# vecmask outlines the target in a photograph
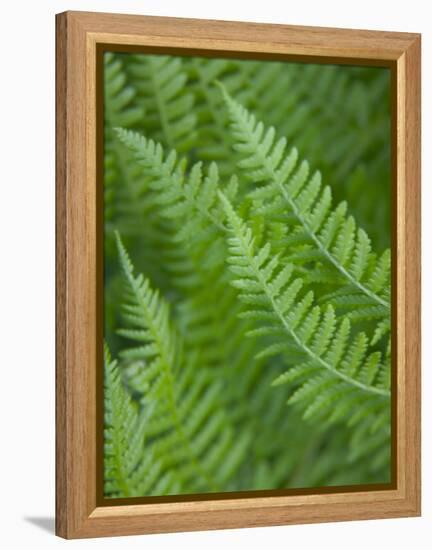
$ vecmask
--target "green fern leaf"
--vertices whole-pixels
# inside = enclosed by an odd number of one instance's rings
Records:
[[[266,131],[262,122],[257,122],[254,116],[228,95],[222,87],[225,100],[228,107],[236,149],[240,151],[244,157],[239,164],[254,184],[266,183],[249,194],[259,212],[279,214],[288,209],[289,215],[285,220],[293,233],[301,232],[302,238],[309,243],[309,248],[303,249],[294,247],[290,259],[300,264],[312,261],[318,261],[330,267],[349,289],[349,294],[357,294],[367,299],[363,316],[360,308],[355,315],[359,318],[384,317],[389,315],[390,307],[388,298],[384,291],[389,288],[389,255],[387,251],[375,265],[375,258],[370,251],[370,242],[365,232],[357,226],[352,216],[346,216],[346,206],[343,202],[334,210],[330,210],[331,200],[331,192],[329,186],[322,189],[320,175],[316,172],[310,179],[308,162],[303,161],[296,171],[297,153],[295,149],[285,156],[286,142],[285,137],[275,142],[275,131],[273,127]]]
[[[363,358],[366,350],[367,338],[362,332],[347,346],[350,335],[350,324],[348,318],[344,318],[338,325],[332,306],[328,306],[325,311],[321,313],[319,306],[312,306],[311,294],[307,294],[302,300],[299,294],[304,282],[300,278],[292,279],[292,266],[280,267],[277,256],[272,256],[270,246],[257,249],[252,231],[247,227],[221,192],[220,196],[225,208],[232,235],[229,239],[229,264],[235,273],[241,268],[241,276],[235,279],[234,285],[241,289],[240,296],[241,300],[246,294],[249,305],[251,295],[257,298],[253,307],[254,317],[271,326],[276,324],[285,330],[285,343],[292,346],[307,359],[305,367],[309,375],[311,367],[324,372],[310,378],[298,391],[294,401],[307,401],[309,405],[314,398],[325,394],[322,390],[336,385],[361,392],[367,396],[372,395],[385,405],[389,395],[389,391],[377,385],[368,384],[361,381],[359,374],[364,369]],[[276,382],[288,381],[289,377],[282,375]]]
[[[146,441],[146,432],[152,408],[147,406],[141,413],[123,385],[117,362],[112,360],[106,345],[105,347],[105,384],[104,407],[105,426],[104,433],[105,442],[104,449],[104,492],[109,497],[125,497],[147,495],[159,495],[161,490],[167,493],[175,494],[182,490],[178,482],[174,480],[172,474],[161,472],[161,464],[154,456]]]
[[[187,91],[186,83],[188,78],[182,59],[177,57],[158,55],[134,55],[129,66],[129,72],[137,88],[140,102],[146,110],[146,116],[143,120],[143,126],[146,132],[151,135],[154,139],[163,143],[170,149],[175,147],[181,152],[193,146],[195,139],[196,116],[193,108],[194,102],[194,95]]]
[[[129,300],[125,308],[126,318],[136,329],[132,332],[123,330],[123,334],[146,344],[123,351],[121,355],[126,360],[133,360],[133,369],[127,372],[128,381],[134,392],[142,395],[141,403],[145,405],[154,404],[156,420],[149,423],[148,432],[152,442],[152,449],[161,462],[163,467],[191,491],[216,491],[229,480],[239,466],[250,441],[250,434],[234,439],[234,434],[228,416],[220,406],[222,389],[221,384],[215,381],[206,367],[198,363],[198,356],[190,357],[188,363],[184,362],[180,337],[171,326],[168,305],[157,292],[151,289],[149,281],[141,275],[135,276],[132,264],[117,234],[120,260],[129,289]],[[218,460],[219,456],[224,456],[223,465]]]

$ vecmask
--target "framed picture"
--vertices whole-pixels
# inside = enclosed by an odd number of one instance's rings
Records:
[[[57,15],[57,193],[56,453],[57,535],[72,538],[420,515],[420,36],[416,34],[74,12]]]

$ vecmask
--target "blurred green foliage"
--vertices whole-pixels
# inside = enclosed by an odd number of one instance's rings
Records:
[[[106,53],[104,60],[104,223],[105,419],[105,495],[132,496],[327,486],[390,481],[390,237],[391,233],[390,76],[388,69],[227,59]]]

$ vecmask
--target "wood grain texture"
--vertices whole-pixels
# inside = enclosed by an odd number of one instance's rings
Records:
[[[306,55],[331,56],[345,58],[363,58],[385,60],[397,60],[415,38],[416,34],[300,26],[191,19],[81,12],[68,12],[69,17],[74,18],[86,32],[98,34],[101,42],[106,40],[110,43],[160,45],[167,47],[203,48],[242,51],[263,52]]]
[[[301,523],[409,516],[420,514],[420,36],[415,34],[319,28],[73,12],[57,15],[56,98],[57,112],[56,189],[56,531],[59,536],[71,538]],[[96,381],[97,350],[96,297],[98,292],[96,270],[98,249],[96,205],[96,47],[105,43],[120,45],[191,49],[259,54],[280,54],[288,58],[333,60],[343,63],[368,62],[395,66],[397,86],[395,140],[397,155],[395,166],[397,181],[396,227],[396,339],[397,442],[397,488],[392,490],[301,495],[219,500],[98,507],[96,503]]]
[[[399,222],[405,226],[405,255],[401,262],[405,267],[405,334],[406,376],[405,395],[406,403],[405,418],[408,428],[405,440],[405,457],[401,457],[407,466],[406,481],[407,497],[419,511],[421,504],[421,470],[420,466],[421,454],[421,387],[420,350],[421,336],[421,221],[421,43],[420,38],[412,43],[405,53],[405,70],[406,80],[405,113],[406,120],[404,145],[405,151],[405,216]]]
[[[89,147],[92,119],[87,119],[88,111],[94,111],[94,103],[90,102],[91,90],[86,88],[95,78],[89,78],[86,62],[90,57],[86,48],[86,34],[75,19],[63,15],[57,17],[58,78],[57,83],[57,152],[59,161],[57,167],[57,203],[60,207],[57,212],[57,244],[58,248],[57,267],[57,288],[58,304],[56,326],[60,338],[57,342],[57,460],[57,478],[56,529],[58,534],[65,537],[78,532],[95,507],[95,477],[96,429],[95,414],[96,390],[95,386],[96,358],[96,241],[95,192],[94,155],[95,149],[94,138]]]
[[[57,39],[56,48],[56,533],[67,533],[67,472],[66,468],[68,451],[67,442],[65,436],[67,432],[66,421],[66,390],[67,386],[66,375],[66,258],[67,251],[66,240],[66,169],[67,165],[66,146],[67,113],[66,96],[67,83],[66,62],[66,18],[58,17],[56,21],[56,35]]]

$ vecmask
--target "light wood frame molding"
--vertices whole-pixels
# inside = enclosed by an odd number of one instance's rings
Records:
[[[416,34],[153,17],[80,12],[65,12],[56,16],[56,78],[56,280],[56,532],[60,537],[75,538],[165,532],[412,516],[420,515],[420,35]],[[393,163],[396,193],[394,210],[396,265],[393,270],[394,292],[395,360],[393,392],[396,396],[396,417],[393,425],[396,430],[396,475],[394,489],[229,499],[229,495],[215,500],[104,506],[98,506],[96,490],[96,364],[99,359],[96,298],[99,291],[96,274],[101,242],[97,231],[96,140],[96,57],[98,44],[112,44],[253,54],[277,54],[296,59],[356,64],[361,62],[391,66],[396,90],[393,107],[394,125]]]

